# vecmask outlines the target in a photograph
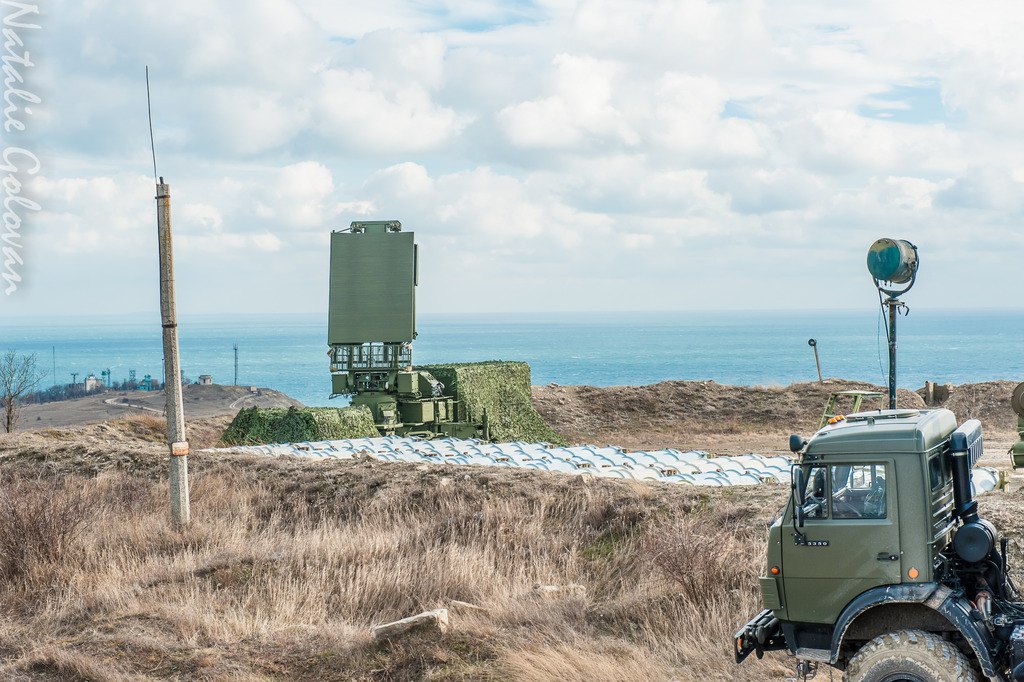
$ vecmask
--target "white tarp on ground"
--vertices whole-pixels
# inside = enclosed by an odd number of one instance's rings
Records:
[[[276,456],[319,457],[342,459],[370,457],[383,461],[529,468],[591,476],[648,480],[706,486],[746,486],[764,483],[789,483],[792,458],[783,455],[767,456],[753,453],[735,456],[714,456],[699,450],[683,451],[668,449],[629,452],[617,447],[584,445],[569,447],[552,446],[546,443],[495,443],[450,438],[426,440],[393,436],[272,445],[233,447],[230,451]],[[999,481],[998,471],[981,466],[973,471],[974,492],[987,492],[995,489]]]

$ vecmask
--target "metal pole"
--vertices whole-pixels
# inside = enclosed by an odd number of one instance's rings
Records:
[[[808,344],[813,348],[817,370],[818,378],[820,384],[823,384],[823,380],[819,356],[817,347],[817,343],[815,339],[812,338],[808,340]]]
[[[234,350],[234,385],[237,386],[238,384],[238,344],[236,343],[233,348]]]
[[[160,297],[163,337],[167,434],[170,451],[170,463],[169,472],[172,522],[179,527],[186,527],[190,522],[189,487],[188,482],[188,444],[186,439],[182,396],[173,272],[173,258],[169,187],[161,177],[157,185],[157,215],[160,273]]]
[[[893,298],[888,298],[885,303],[888,307],[889,329],[889,403],[890,409],[896,409],[896,367],[897,345],[896,335],[897,327],[897,309],[899,302]]]

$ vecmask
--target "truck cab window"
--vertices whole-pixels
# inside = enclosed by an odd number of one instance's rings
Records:
[[[881,519],[886,517],[886,472],[884,464],[868,464],[866,465],[836,465],[831,467],[832,486],[831,503],[831,516],[835,519]]]
[[[805,519],[822,518],[826,517],[827,503],[826,467],[817,466],[810,468],[807,478],[804,511]]]

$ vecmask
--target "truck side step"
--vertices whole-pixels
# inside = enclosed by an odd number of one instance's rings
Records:
[[[831,662],[831,651],[827,649],[798,648],[795,654],[795,658],[799,659],[815,661],[828,664]]]

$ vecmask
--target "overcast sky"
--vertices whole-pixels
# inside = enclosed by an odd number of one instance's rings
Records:
[[[421,245],[421,312],[706,309],[864,308],[878,304],[864,261],[869,243],[883,235],[910,239],[921,248],[921,279],[907,302],[925,307],[1020,306],[1024,231],[1024,10],[1018,2],[629,1],[435,2],[288,0],[141,2],[86,0],[44,4],[38,28],[20,31],[36,66],[20,68],[26,89],[44,98],[25,118],[26,130],[3,138],[36,153],[43,166],[24,191],[43,208],[24,213],[21,282],[16,293],[0,296],[0,315],[150,313],[158,309],[154,194],[143,66],[150,65],[157,161],[172,190],[179,313],[322,312],[326,306],[329,232],[361,219],[400,219]]]

